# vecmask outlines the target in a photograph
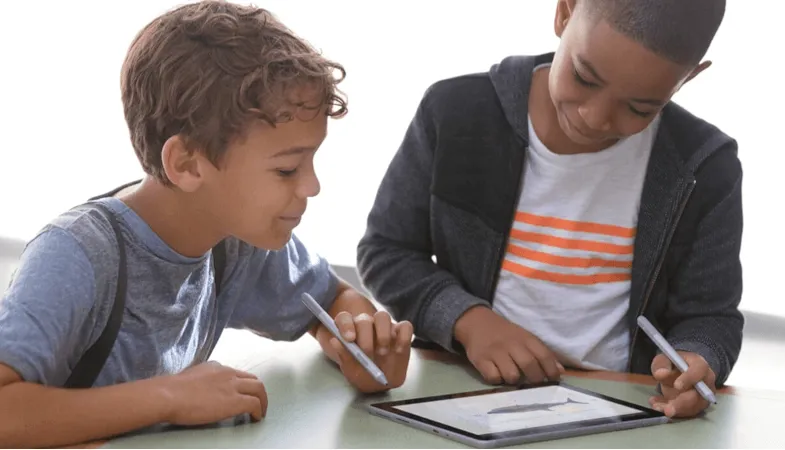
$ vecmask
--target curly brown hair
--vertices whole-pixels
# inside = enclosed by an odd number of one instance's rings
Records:
[[[183,137],[189,149],[202,151],[217,168],[222,155],[233,140],[241,137],[251,121],[262,120],[272,125],[292,118],[291,109],[314,109],[313,105],[291,102],[292,87],[313,86],[321,96],[317,110],[327,109],[327,116],[340,117],[347,113],[347,99],[336,86],[345,78],[345,70],[341,65],[324,57],[275,18],[269,11],[252,6],[243,6],[220,0],[206,0],[176,8],[156,18],[139,32],[130,47],[122,68],[121,83],[123,108],[133,147],[145,172],[166,184],[170,184],[162,166],[161,151],[166,140],[175,135]]]

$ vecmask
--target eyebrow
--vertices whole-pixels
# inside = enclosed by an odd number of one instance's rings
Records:
[[[289,149],[282,150],[273,155],[272,158],[274,158],[292,155],[301,154],[307,152],[315,150],[313,147],[309,147],[297,146],[298,147],[287,148]]]
[[[593,65],[584,59],[580,56],[576,56],[577,61],[599,82],[605,84],[605,80],[599,75]]]
[[[576,58],[580,65],[588,71],[598,81],[603,84],[606,84],[605,80],[599,75],[593,65],[578,55]],[[633,98],[629,101],[636,103],[646,104],[659,107],[665,103],[661,100],[648,98]]]

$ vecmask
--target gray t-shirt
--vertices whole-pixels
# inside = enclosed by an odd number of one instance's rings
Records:
[[[245,328],[275,340],[296,340],[317,322],[300,300],[302,292],[308,292],[327,309],[335,299],[337,280],[326,261],[310,251],[294,236],[281,251],[260,250],[231,237],[226,243],[226,262],[219,299],[215,297],[211,251],[199,258],[184,257],[165,244],[139,216],[117,198],[99,200],[114,211],[125,240],[127,281],[126,302],[122,325],[112,351],[94,386],[102,386],[180,372],[193,364],[207,360],[224,327]],[[40,232],[26,247],[17,270],[0,303],[0,362],[14,368],[26,381],[62,387],[81,356],[98,338],[106,325],[115,297],[119,261],[115,237],[109,222],[96,208],[80,207],[62,214]]]

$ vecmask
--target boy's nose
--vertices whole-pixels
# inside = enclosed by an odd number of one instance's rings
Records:
[[[298,196],[302,198],[308,198],[317,196],[320,192],[320,183],[316,175],[313,174],[304,178],[302,182],[298,188]]]
[[[580,115],[586,125],[595,131],[606,132],[611,129],[611,108],[601,102],[591,102],[591,101],[577,108]]]

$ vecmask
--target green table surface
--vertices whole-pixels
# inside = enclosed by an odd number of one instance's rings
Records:
[[[294,343],[267,343],[255,338],[216,359],[223,363],[258,375],[265,384],[269,397],[269,405],[266,418],[258,424],[236,419],[209,426],[190,428],[152,428],[104,442],[105,448],[426,448],[453,448],[466,446],[454,441],[371,415],[362,409],[363,403],[460,392],[487,388],[470,367],[460,362],[440,361],[427,357],[427,353],[413,352],[407,381],[402,387],[382,396],[366,397],[359,395],[350,387],[337,369],[323,355],[313,339],[308,336]],[[736,390],[731,394],[719,394],[717,403],[702,417],[650,427],[535,443],[528,446],[541,448],[785,448],[785,392]],[[621,381],[604,381],[599,373],[594,377],[569,376],[564,380],[573,385],[642,405],[655,390],[651,385]]]

